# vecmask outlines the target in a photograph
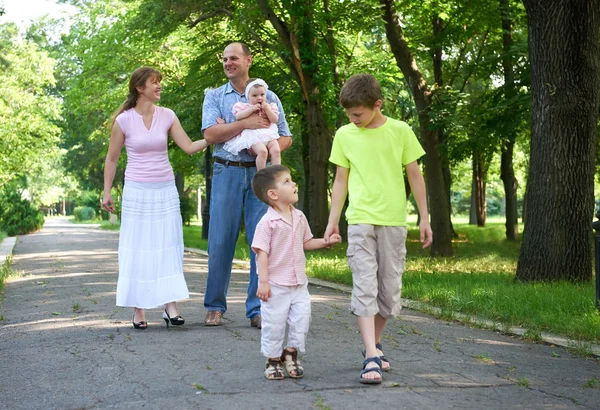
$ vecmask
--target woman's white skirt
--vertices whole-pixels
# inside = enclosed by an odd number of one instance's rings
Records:
[[[118,257],[119,261],[119,275],[116,296],[116,306],[147,308],[154,308],[164,304],[190,297],[183,273],[183,237],[179,198],[174,181],[156,182],[140,182],[126,181],[123,193]]]

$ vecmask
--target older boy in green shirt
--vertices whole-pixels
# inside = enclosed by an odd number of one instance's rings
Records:
[[[390,364],[382,352],[381,337],[388,319],[397,316],[401,308],[400,300],[401,282],[406,253],[406,198],[403,173],[404,168],[419,210],[420,217],[420,238],[424,248],[432,244],[432,232],[430,227],[427,206],[425,184],[416,160],[425,154],[414,133],[406,123],[386,117],[381,111],[383,97],[379,83],[372,75],[358,74],[348,79],[340,92],[340,102],[351,122],[338,130],[334,139],[330,161],[337,165],[336,176],[332,190],[330,217],[324,237],[327,241],[330,235],[339,233],[338,225],[345,199],[349,194],[349,205],[345,215],[348,221],[348,261],[353,277],[353,289],[350,311],[356,315],[364,346],[364,362],[359,381],[365,384],[379,384],[382,380],[382,371],[390,370]]]

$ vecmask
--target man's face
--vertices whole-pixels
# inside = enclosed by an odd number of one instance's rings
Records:
[[[235,43],[227,46],[224,51],[222,60],[225,74],[230,80],[234,79],[247,77],[250,65],[252,60],[252,56],[246,56],[240,44]]]

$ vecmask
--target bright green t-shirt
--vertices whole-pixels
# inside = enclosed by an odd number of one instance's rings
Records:
[[[343,126],[336,132],[329,161],[337,165],[349,169],[348,192],[350,202],[345,215],[349,224],[366,224],[388,226],[406,226],[406,194],[404,180],[404,166],[426,154],[411,128],[404,122],[386,117],[386,122],[380,127],[372,129],[358,127],[352,123]]]

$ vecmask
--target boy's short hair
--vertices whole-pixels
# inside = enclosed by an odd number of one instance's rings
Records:
[[[377,101],[378,100],[383,100],[383,97],[380,85],[376,78],[372,75],[368,74],[357,74],[352,76],[346,81],[341,90],[339,100],[343,108],[347,109],[362,106],[372,109]]]
[[[268,190],[275,188],[277,177],[283,173],[291,171],[288,168],[282,165],[272,165],[264,168],[257,172],[253,178],[252,183],[252,188],[257,198],[269,205],[269,199],[267,194]]]

